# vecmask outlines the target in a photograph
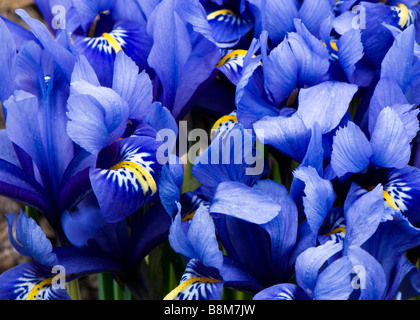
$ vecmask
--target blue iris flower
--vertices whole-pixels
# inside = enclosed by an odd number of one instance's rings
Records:
[[[403,30],[411,26],[415,26],[418,30],[418,16],[420,8],[415,1],[393,1],[386,4],[361,1],[343,1],[339,6],[337,18],[333,21],[334,29],[338,34],[342,34],[352,28],[359,28],[361,32],[361,40],[363,44],[366,59],[370,65],[375,68],[379,67],[385,55],[391,46],[393,41],[392,35],[386,27],[386,25],[394,26]],[[357,10],[351,8],[355,5]],[[417,40],[419,42],[417,31]]]
[[[3,131],[2,168],[2,194],[9,196],[33,207],[44,213],[54,228],[60,230],[59,221],[64,204],[71,205],[75,204],[75,199],[83,195],[86,189],[82,181],[76,178],[75,173],[82,172],[89,160],[77,167],[75,159],[80,152],[66,133],[66,104],[70,89],[62,68],[67,62],[64,54],[61,66],[55,63],[49,50],[41,48],[38,44],[32,41],[24,43],[17,55],[13,39],[4,23],[0,21],[2,38],[5,39],[5,52],[1,55],[2,65],[9,66],[1,78],[4,84],[10,75],[15,79],[4,88],[1,96],[6,118],[7,130]],[[55,41],[49,49],[61,48]]]
[[[310,187],[314,180],[308,179],[305,200],[305,208],[308,220],[312,227],[323,224],[321,229],[316,229],[319,244],[311,247],[302,252],[297,258],[295,267],[297,284],[287,283],[278,284],[264,290],[255,295],[253,299],[335,299],[359,299],[363,300],[390,299],[400,296],[398,292],[406,275],[410,278],[412,286],[419,291],[419,272],[404,254],[406,250],[418,246],[419,239],[419,230],[411,225],[396,209],[384,206],[382,195],[383,189],[380,184],[370,191],[364,189],[356,184],[352,184],[342,208],[322,207],[318,205],[323,200],[317,196],[317,189]],[[307,167],[296,172],[296,176],[300,179],[304,176],[316,172]],[[329,199],[335,200],[333,192]],[[404,298],[410,298],[403,293]]]
[[[243,75],[237,87],[235,100],[238,112],[238,119],[248,128],[255,122],[266,116],[290,115],[290,107],[294,103],[299,88],[311,87],[326,81],[330,80],[328,72],[330,66],[328,50],[318,38],[314,37],[300,20],[294,20],[296,32],[289,32],[282,42],[268,53],[267,37],[271,36],[264,31],[261,36],[259,43],[255,41],[248,52],[248,57],[244,63]],[[251,58],[260,47],[262,55]]]
[[[154,41],[148,59],[148,64],[155,72],[158,80],[159,98],[163,105],[169,109],[176,119],[182,119],[191,108],[194,98],[212,77],[216,65],[220,58],[219,49],[214,39],[212,30],[207,20],[206,13],[199,1],[170,0],[161,2],[153,12],[148,22],[148,31]]]
[[[246,155],[243,148],[234,148],[235,143],[227,144],[230,138],[233,143],[237,139],[249,139],[253,136],[243,130],[242,126],[231,122],[225,117],[216,123],[213,143],[196,161],[193,168],[193,174],[201,184],[189,201],[182,201],[170,229],[169,240],[174,250],[183,254],[187,261],[187,267],[178,287],[168,294],[167,299],[220,299],[222,287],[229,287],[255,294],[264,288],[279,282],[288,280],[293,274],[293,261],[301,251],[309,245],[309,241],[298,241],[298,234],[305,234],[305,230],[298,231],[298,213],[296,205],[284,186],[270,180],[263,179],[263,174],[250,176],[246,174],[247,165],[245,161]],[[216,152],[219,157],[228,150],[231,162],[223,164],[210,162]],[[232,154],[243,161],[233,162],[235,158]],[[226,130],[223,123],[231,123]],[[224,252],[220,251],[219,242],[223,246]],[[206,164],[202,164],[206,160],[210,161]],[[203,236],[207,239],[204,243]],[[254,214],[258,210],[260,214]]]
[[[102,85],[110,85],[112,81],[112,71],[116,53],[122,49],[128,55],[143,69],[147,67],[147,57],[150,50],[152,41],[146,30],[147,19],[152,9],[157,3],[146,5],[142,5],[135,1],[120,2],[111,0],[86,2],[82,1],[60,1],[40,0],[35,2],[47,24],[49,29],[56,37],[60,37],[63,31],[71,34],[72,45],[77,52],[85,56],[94,68]],[[15,39],[32,39],[32,35],[22,28],[14,27],[13,32]],[[9,21],[8,26],[13,24]]]
[[[106,270],[111,272],[121,270],[120,266],[105,255],[86,247],[81,249],[73,247],[66,247],[54,248],[38,224],[24,213],[20,212],[6,215],[9,227],[9,237],[12,244],[20,254],[33,258],[33,260],[23,263],[8,270],[0,275],[0,295],[2,300],[66,300],[71,299],[65,289],[65,283],[79,277],[90,273],[99,272]]]
[[[176,169],[176,177],[172,176],[173,168],[180,165],[160,163],[156,156],[157,151],[162,144],[158,132],[162,128],[171,129],[177,134],[176,123],[171,113],[158,102],[152,104],[152,84],[150,78],[144,71],[140,73],[135,63],[121,51],[116,58],[112,88],[101,87],[93,69],[83,57],[77,64],[72,76],[71,93],[68,102],[68,121],[67,131],[70,137],[80,146],[96,158],[96,165],[89,170],[89,176],[93,191],[108,222],[115,222],[129,216],[144,204],[158,199],[159,193],[159,179],[163,164],[168,168],[163,181],[178,181],[184,171]]]

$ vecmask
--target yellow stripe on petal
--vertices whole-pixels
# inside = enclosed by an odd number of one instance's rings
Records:
[[[194,212],[188,214],[181,219],[181,221],[187,221],[192,220],[194,216],[196,211],[192,211]]]
[[[395,202],[388,192],[384,190],[383,191],[383,196],[385,200],[388,205],[396,210],[400,210],[399,209]]]
[[[149,187],[152,192],[152,196],[156,192],[157,188],[156,183],[153,177],[148,170],[141,165],[137,163],[129,161],[121,161],[109,169],[112,170],[116,170],[124,168],[129,170],[133,173],[140,184],[144,194],[146,194],[149,189]]]
[[[102,35],[106,40],[111,47],[112,47],[115,52],[116,53],[123,49],[122,48],[118,41],[110,34],[108,33],[103,33]]]
[[[208,18],[206,19],[211,20],[221,15],[228,14],[236,16],[236,14],[232,11],[228,9],[221,9],[223,10],[218,10],[211,13],[206,17]]]
[[[325,235],[329,236],[333,234],[340,233],[342,233],[340,232],[346,233],[346,227],[338,227],[334,229]]]
[[[217,120],[213,126],[211,130],[215,130],[219,128],[223,123],[231,121],[237,123],[238,123],[238,120],[236,116],[234,115],[226,115]]]
[[[221,280],[219,280],[203,277],[196,277],[187,280],[183,282],[174,289],[163,298],[163,300],[173,300],[177,298],[179,294],[183,292],[185,289],[194,284],[198,282],[205,283],[214,283],[221,282]]]
[[[50,286],[54,278],[53,276],[42,281],[33,287],[28,294],[26,298],[26,300],[38,300],[39,293],[41,292],[44,287],[49,286]]]
[[[405,26],[408,20],[409,12],[407,7],[403,4],[398,4],[397,7],[401,9],[401,13],[399,17],[400,18],[399,23],[399,25],[402,29]]]
[[[242,55],[240,56],[245,56],[248,50],[238,49],[231,52],[226,55],[217,63],[216,67],[219,67],[225,64],[230,60],[236,57]]]

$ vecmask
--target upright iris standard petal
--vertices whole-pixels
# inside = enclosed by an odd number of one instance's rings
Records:
[[[14,143],[24,150],[34,161],[37,165],[42,167],[43,154],[45,154],[45,148],[42,142],[41,134],[38,122],[33,120],[38,118],[38,99],[33,95],[22,91],[18,91],[13,96],[3,103],[4,106],[8,112],[8,116],[6,121],[8,138]]]
[[[262,226],[270,236],[271,252],[271,257],[275,266],[278,271],[278,278],[287,277],[289,268],[291,264],[289,257],[290,252],[295,245],[297,240],[298,216],[296,205],[288,193],[285,187],[271,180],[259,180],[255,186],[256,189],[270,195],[271,198],[282,206],[278,214],[274,219]]]
[[[209,78],[220,58],[219,50],[217,46],[214,42],[207,38],[207,31],[203,29],[201,23],[207,23],[205,16],[201,17],[195,17],[195,24],[189,29],[189,20],[185,21],[181,18],[189,19],[185,8],[182,6],[183,0],[176,4],[174,0],[162,2],[155,9],[153,17],[149,19],[148,30],[153,38],[153,45],[148,60],[150,67],[154,69],[163,87],[163,105],[170,109],[172,113],[176,118],[181,117],[186,113],[185,107],[201,83]],[[200,6],[196,0],[193,6]],[[199,19],[200,25],[196,24]]]
[[[134,61],[121,51],[122,52],[117,53],[114,65],[114,74],[112,86],[112,89],[117,93],[128,103],[130,111],[128,117],[133,120],[142,121],[147,115],[153,99],[152,90],[152,83],[147,73],[143,70],[139,75],[139,69],[134,62]]]
[[[14,71],[16,60],[16,46],[13,38],[6,25],[3,20],[0,19],[0,41],[3,47],[0,54],[0,62],[3,69],[0,78],[0,100],[2,103],[12,95],[15,89],[13,80],[10,80],[14,78],[15,70]]]
[[[348,122],[346,127],[338,129],[333,139],[332,153],[331,158],[331,166],[338,177],[342,177],[349,173],[356,173],[361,172],[366,169],[369,164],[370,158],[372,155],[372,149],[368,140],[360,128],[352,122]]]
[[[415,41],[414,37],[415,33],[414,25],[408,28],[395,38],[394,42],[384,58],[382,64],[381,73],[381,77],[389,77],[395,80],[403,91],[405,91],[412,77],[413,51]]]
[[[359,300],[380,300],[384,298],[387,281],[386,280],[384,270],[378,261],[363,249],[358,246],[350,246],[348,250],[348,255],[353,266],[357,266],[357,270],[354,270],[361,274],[354,275],[355,279],[352,279],[354,289],[355,288],[360,289],[360,293]]]
[[[310,32],[318,37],[320,29],[321,22],[333,14],[332,9],[331,1],[327,0],[319,0],[321,1],[313,0],[304,0],[299,10],[299,17],[305,25]]]
[[[173,249],[178,252],[191,259],[196,258],[200,259],[206,266],[212,267],[220,270],[223,263],[223,255],[219,248],[219,247],[216,237],[215,227],[207,210],[204,206],[200,206],[196,211],[191,221],[187,220],[182,222],[180,212],[176,217],[174,222],[170,229],[169,240]],[[187,227],[182,227],[183,222],[189,224]],[[186,234],[184,232],[183,228],[187,229]],[[206,238],[206,242],[202,240]]]
[[[133,136],[116,142],[103,150],[98,154],[97,167],[90,170],[90,179],[92,184],[92,188],[97,198],[105,218],[109,222],[116,222],[130,215],[151,199],[156,194],[161,166],[156,159],[156,151],[161,143],[150,137],[139,137]]]
[[[74,55],[69,51],[52,38],[50,33],[46,27],[39,21],[30,17],[27,12],[19,8],[16,12],[29,26],[34,34],[38,39],[46,50],[50,53],[54,60],[63,72],[67,79],[70,79],[71,75],[76,59]]]
[[[282,41],[279,45],[272,50],[267,56],[263,55],[263,68],[265,84],[272,96],[274,102],[278,105],[296,88],[298,80],[298,71],[299,65],[295,57],[294,52],[288,41]]]
[[[298,4],[296,0],[278,1],[274,1],[264,0],[261,7],[263,18],[262,17],[263,30],[267,30],[270,36],[270,38],[274,43],[278,43],[282,41],[287,32],[293,31],[294,28],[293,19],[298,17]]]
[[[370,141],[373,153],[371,160],[372,163],[378,166],[396,168],[402,168],[408,164],[410,157],[411,150],[410,145],[404,125],[396,111],[395,111],[389,107],[385,107],[380,113],[377,119],[376,124],[372,133]]]
[[[319,276],[317,283],[314,289],[314,300],[347,300],[353,290],[350,276],[353,266],[351,262],[346,255],[330,264]]]
[[[126,127],[129,113],[129,108],[126,102],[114,91],[109,88],[103,87],[97,87],[84,81],[79,81],[72,84],[72,93],[68,101],[68,114],[69,121],[67,125],[67,131],[72,140],[91,153],[95,155],[103,148],[121,137]]]
[[[344,246],[345,250],[352,245],[360,246],[373,235],[382,219],[384,214],[383,193],[383,188],[379,185],[371,191],[366,191],[354,183],[349,192],[349,194],[346,200],[344,213],[346,221],[346,235],[344,241]],[[358,197],[354,195],[358,193]]]
[[[341,36],[337,42],[338,57],[340,64],[350,83],[357,83],[356,75],[355,73],[356,69],[356,65],[362,58],[364,54],[363,49],[363,45],[361,41],[361,34],[360,29],[351,29]]]
[[[304,182],[305,183],[303,203],[306,217],[313,233],[317,235],[319,229],[323,223],[328,211],[332,208],[333,204],[336,199],[336,195],[334,191],[331,183],[329,180],[325,180],[321,178],[313,167],[300,167],[294,171],[294,177]]]
[[[328,80],[329,56],[328,51],[317,38],[312,35],[300,20],[295,19],[294,21],[296,32],[287,34],[287,40],[293,52],[298,65],[299,87],[312,86],[322,82]]]
[[[295,267],[297,284],[311,297],[313,297],[315,287],[317,283],[320,271],[325,262],[334,255],[339,252],[342,248],[342,244],[336,243],[333,241],[329,241],[322,245],[317,247],[313,247],[309,248],[299,255],[296,261]]]
[[[301,117],[307,128],[311,128],[315,122],[319,122],[322,134],[327,133],[336,127],[344,116],[354,95],[359,87],[355,85],[340,82],[328,81],[306,89],[301,89],[299,93],[299,105],[297,113]]]
[[[402,90],[396,81],[391,77],[382,77],[377,83],[370,102],[368,112],[369,112],[368,123],[369,132],[372,133],[377,120],[379,114],[385,107],[392,106],[396,104],[407,104],[408,102]]]

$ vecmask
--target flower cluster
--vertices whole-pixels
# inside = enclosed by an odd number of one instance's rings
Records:
[[[15,12],[29,28],[24,28],[5,18],[0,18],[0,100],[5,118],[5,129],[0,131],[0,195],[22,202],[27,211],[7,214],[10,241],[19,253],[32,259],[0,274],[0,299],[76,299],[78,278],[91,274],[110,275],[122,294],[140,299],[221,299],[234,292],[236,298],[251,297],[256,300],[290,299],[321,300],[339,299],[364,300],[409,299],[420,295],[420,148],[418,143],[420,91],[420,6],[417,0],[362,1],[350,0],[34,0],[45,20],[36,20],[21,8]],[[38,221],[44,217],[54,232],[54,238],[48,238]],[[199,146],[190,144],[200,136]],[[177,284],[169,279],[175,272]]]

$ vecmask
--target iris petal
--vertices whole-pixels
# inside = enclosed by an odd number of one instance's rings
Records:
[[[242,17],[238,16],[230,10],[223,9],[210,13],[207,17],[208,21],[213,30],[213,34],[216,42],[217,42],[219,47],[230,47],[236,44],[244,35],[251,30],[253,26],[252,22]]]
[[[338,129],[333,140],[333,148],[331,158],[331,166],[338,177],[342,177],[349,173],[356,173],[361,172],[369,166],[369,161],[372,154],[372,149],[368,140],[360,128],[352,122],[348,122],[346,127]]]
[[[411,150],[406,131],[403,124],[396,111],[389,107],[385,107],[380,113],[377,119],[377,121],[370,140],[373,153],[371,160],[371,162],[377,166],[395,168],[402,168],[408,164],[410,157]]]
[[[98,168],[92,168],[90,171],[90,178],[93,190],[97,198],[105,218],[109,222],[115,222],[121,220],[132,213],[153,197],[156,193],[161,165],[157,163],[156,156],[156,150],[161,144],[154,139],[149,137],[131,137],[119,141],[115,143],[101,152],[98,157]]]
[[[164,299],[167,300],[216,300],[220,299],[223,286],[223,283],[221,279],[214,270],[207,268],[197,259],[192,259],[188,264],[184,273],[180,281],[180,285],[168,294]]]
[[[354,95],[359,87],[355,85],[340,82],[328,81],[309,88],[301,89],[299,93],[299,105],[297,113],[302,119],[308,129],[309,129],[313,126],[315,122],[319,123],[323,135],[336,127],[344,116]]]
[[[51,267],[46,267],[41,265],[35,261],[26,262],[4,272],[0,277],[0,297],[4,300],[71,300],[65,289],[60,288],[60,286],[53,286],[52,281],[55,274],[52,273]]]

